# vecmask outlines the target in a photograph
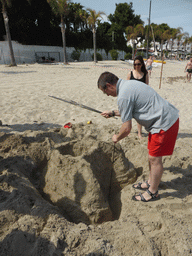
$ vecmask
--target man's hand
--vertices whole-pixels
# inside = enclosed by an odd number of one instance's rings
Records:
[[[102,116],[106,118],[108,118],[112,117],[112,111],[105,111],[101,113]]]
[[[112,140],[115,144],[116,143],[118,142],[117,135],[115,133],[112,138]]]
[[[112,138],[112,140],[115,144],[116,143],[127,136],[128,136],[129,132],[130,133],[132,126],[132,121],[130,120],[122,124],[121,128],[119,132],[119,134],[114,134]]]
[[[117,118],[114,116],[120,116],[120,114],[118,110],[114,110],[110,111],[105,111],[100,114],[106,118],[108,118],[112,117]]]

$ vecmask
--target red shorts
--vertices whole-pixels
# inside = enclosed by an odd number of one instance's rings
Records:
[[[169,155],[172,155],[174,148],[176,140],[178,134],[179,126],[179,119],[166,131],[161,130],[159,133],[157,133],[153,134],[149,133],[148,140],[148,147],[149,155],[152,156],[157,157]]]

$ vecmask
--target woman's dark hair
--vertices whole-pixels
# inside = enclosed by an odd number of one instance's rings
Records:
[[[136,56],[134,60],[134,63],[135,65],[135,61],[138,60],[139,60],[142,65],[141,67],[141,71],[145,74],[149,73],[148,72],[146,69],[146,67],[142,56],[138,55],[140,56]]]

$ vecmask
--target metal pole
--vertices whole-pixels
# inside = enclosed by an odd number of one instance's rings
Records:
[[[150,22],[151,8],[151,0],[150,0],[150,4],[149,13],[148,25],[148,29],[147,40],[147,49],[146,56],[148,60],[149,43],[149,36]]]

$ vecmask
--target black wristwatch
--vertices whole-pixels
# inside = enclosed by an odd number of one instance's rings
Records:
[[[115,111],[113,109],[112,111],[112,115],[114,118],[115,114]]]

